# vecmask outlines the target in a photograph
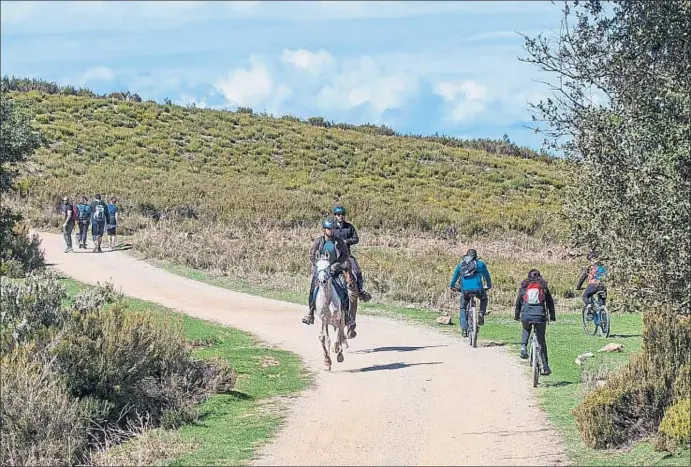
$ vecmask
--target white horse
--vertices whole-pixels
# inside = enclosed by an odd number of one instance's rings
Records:
[[[331,347],[331,340],[329,334],[329,325],[333,326],[336,336],[336,341],[333,346],[332,351],[337,354],[337,362],[343,362],[343,346],[348,347],[347,339],[345,333],[345,317],[343,312],[341,299],[336,291],[331,273],[329,260],[323,255],[316,263],[318,286],[318,291],[315,299],[316,309],[315,315],[318,319],[321,326],[319,326],[320,332],[319,337],[324,353],[324,361],[327,371],[330,371],[332,362],[330,356],[329,348]]]

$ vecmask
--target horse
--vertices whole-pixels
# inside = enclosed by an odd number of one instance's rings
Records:
[[[332,363],[330,356],[331,341],[329,333],[329,325],[333,326],[336,335],[336,339],[331,350],[337,355],[337,361],[340,363],[344,361],[343,350],[344,345],[348,347],[347,339],[345,333],[345,315],[343,312],[341,299],[336,291],[330,269],[330,264],[327,257],[323,256],[317,260],[316,265],[318,285],[318,291],[315,299],[316,309],[315,314],[321,325],[317,327],[320,329],[319,339],[321,343],[324,354],[324,361],[327,371],[330,371]]]

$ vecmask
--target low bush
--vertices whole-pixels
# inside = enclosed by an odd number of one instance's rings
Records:
[[[3,351],[8,351],[17,346],[24,345],[34,339],[40,334],[47,332],[52,328],[61,328],[68,318],[68,312],[62,306],[62,301],[66,296],[65,290],[54,275],[48,272],[31,273],[25,280],[14,280],[0,275],[0,303],[2,307],[0,314],[0,340]]]
[[[185,340],[180,321],[173,322],[144,313],[128,312],[120,294],[109,284],[90,288],[78,294],[71,307],[62,304],[67,294],[54,274],[31,274],[25,281],[2,278],[2,318],[0,329],[3,338],[2,377],[2,464],[18,464],[73,465],[84,461],[92,449],[117,442],[133,423],[143,417],[152,425],[173,428],[196,419],[195,405],[211,395],[232,390],[236,381],[236,374],[224,359],[200,360],[192,358],[190,346]]]
[[[658,432],[658,437],[656,441],[656,446],[658,449],[671,451],[683,446],[687,446],[691,441],[691,399],[687,397],[678,401],[668,408],[660,424]]]
[[[28,236],[28,227],[20,222],[22,217],[3,206],[0,210],[0,246],[0,275],[16,278],[24,277],[29,272],[43,268],[45,264],[44,254],[40,248],[40,238],[36,235]]]
[[[691,317],[678,316],[669,309],[663,308],[654,312],[648,312],[644,317],[643,344],[642,352],[616,373],[601,387],[588,394],[580,405],[575,408],[573,412],[584,443],[593,448],[612,448],[654,433],[661,425],[661,421],[676,404],[689,397],[688,367],[691,344]],[[671,429],[682,423],[676,414],[670,413],[665,433],[677,432]],[[671,435],[665,435],[665,440],[678,439]]]
[[[2,383],[0,394],[0,432],[2,441],[0,445],[0,465],[73,465],[82,461],[87,451],[91,411],[87,403],[71,397],[60,377],[47,366],[30,357],[29,352],[24,349],[16,349],[0,359],[0,379]]]

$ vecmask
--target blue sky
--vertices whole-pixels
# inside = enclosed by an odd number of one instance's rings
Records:
[[[436,132],[454,136],[501,138],[505,132],[516,142],[539,149],[543,137],[522,126],[530,123],[529,103],[549,96],[546,86],[534,80],[548,80],[534,67],[521,61],[523,40],[516,32],[530,35],[558,30],[561,17],[561,2],[346,2],[322,1],[300,2],[33,2],[3,1],[1,5],[1,45],[0,64],[3,75],[29,76],[89,88],[100,93],[126,89],[158,102],[167,97],[176,103],[218,108],[244,106],[277,115],[318,116],[343,123],[384,123],[400,132],[428,134]]]

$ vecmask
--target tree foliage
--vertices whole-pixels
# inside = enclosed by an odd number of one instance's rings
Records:
[[[12,189],[18,166],[40,145],[39,135],[31,129],[27,116],[19,111],[9,98],[4,81],[0,90],[0,190],[3,194]],[[36,237],[27,240],[25,233],[16,228],[22,217],[3,206],[0,210],[0,245],[2,245],[0,274],[19,275],[38,267],[43,263],[43,257],[38,248],[38,241]]]
[[[687,312],[691,271],[689,250],[691,235],[691,135],[689,131],[691,68],[691,3],[686,0],[668,0],[661,2],[619,0],[608,4],[593,0],[565,6],[562,30],[556,37],[539,36],[526,39],[527,61],[556,76],[558,84],[551,84],[554,96],[533,106],[553,144],[563,150],[574,163],[573,186],[567,199],[566,212],[573,227],[574,244],[602,250],[612,265],[614,282],[638,304],[661,301],[681,312]],[[564,144],[557,139],[565,136],[569,138]]]

